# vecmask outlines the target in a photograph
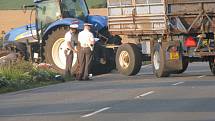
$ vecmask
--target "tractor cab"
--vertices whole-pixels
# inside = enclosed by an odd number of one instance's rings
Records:
[[[38,27],[44,29],[45,29],[52,23],[60,19],[69,18],[75,18],[84,21],[86,21],[89,13],[88,8],[86,4],[85,0],[34,0],[34,2],[36,6],[36,22],[38,23]]]

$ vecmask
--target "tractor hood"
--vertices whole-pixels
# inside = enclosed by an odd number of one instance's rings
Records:
[[[35,24],[33,24],[29,25],[31,24],[24,26],[10,30],[9,32],[5,34],[4,39],[4,43],[17,42],[26,42],[27,39],[30,41],[28,42],[32,41],[36,41],[32,36],[36,37],[36,31]],[[32,28],[29,28],[30,27]]]
[[[88,16],[88,22],[94,25],[95,28],[96,26],[97,30],[100,30],[104,28],[105,27],[107,27],[107,22],[108,24],[107,19],[109,19],[105,16],[93,15],[92,16]]]

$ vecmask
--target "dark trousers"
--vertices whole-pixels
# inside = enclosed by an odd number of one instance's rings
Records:
[[[73,51],[69,51],[71,52],[67,55],[66,56],[66,65],[65,72],[65,76],[73,76],[72,66],[73,60]]]
[[[80,68],[78,79],[79,80],[83,80],[81,79],[86,80],[90,79],[88,77],[88,76],[91,72],[92,64],[92,52],[90,48],[89,47],[85,48],[81,48],[81,51],[80,49],[78,57]]]

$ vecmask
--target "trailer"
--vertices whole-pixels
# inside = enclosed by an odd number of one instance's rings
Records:
[[[215,40],[214,42],[215,34],[215,0],[107,0],[108,12],[108,29],[111,34],[119,36],[122,40],[122,44],[113,48],[117,48],[116,57],[116,65],[119,72],[129,76],[137,74],[141,68],[142,61],[151,61],[152,62],[154,74],[158,77],[166,77],[172,74],[178,74],[182,73],[186,70],[189,63],[194,62],[201,62],[208,61],[212,73],[215,75]]]

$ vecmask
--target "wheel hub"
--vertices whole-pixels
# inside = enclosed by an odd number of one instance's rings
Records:
[[[154,55],[153,59],[154,57],[153,63],[154,61],[154,66],[155,70],[159,70],[160,66],[160,59],[159,52],[157,50],[154,54]]]
[[[128,68],[130,63],[130,57],[128,52],[126,51],[122,51],[120,54],[119,59],[119,63],[122,68]]]
[[[64,38],[58,38],[60,39],[56,40],[52,48],[52,58],[56,66],[57,66],[62,69],[65,69],[66,65],[66,57],[64,53],[64,50],[66,50],[66,46],[67,48],[65,41],[64,43]],[[75,52],[73,58],[73,64],[71,65],[74,65],[76,63],[77,59],[77,55]]]

